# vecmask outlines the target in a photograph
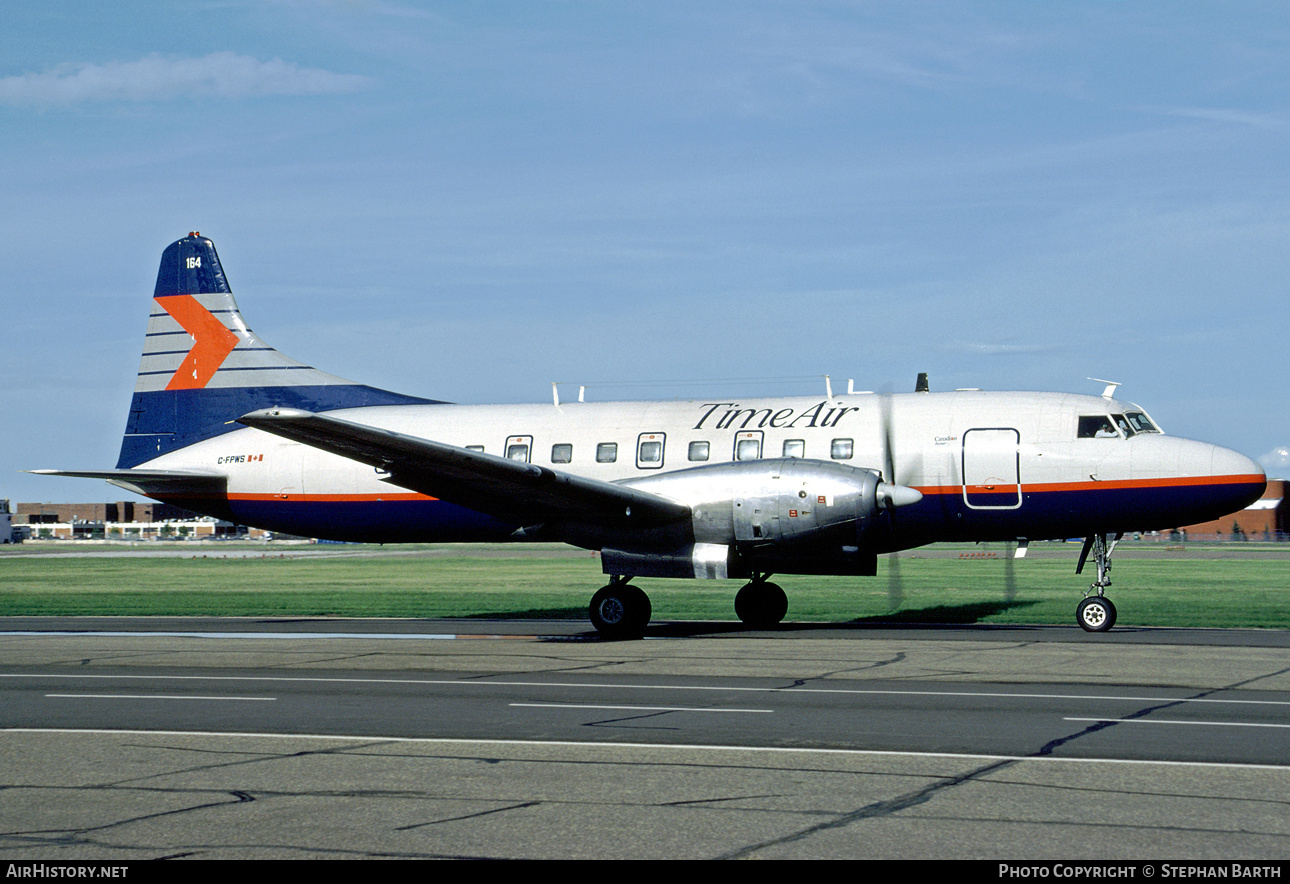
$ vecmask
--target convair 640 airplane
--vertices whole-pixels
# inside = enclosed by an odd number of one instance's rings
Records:
[[[137,382],[116,470],[38,472],[100,478],[150,497],[230,521],[298,535],[366,542],[550,540],[598,551],[610,582],[590,602],[590,620],[604,637],[639,637],[651,617],[651,605],[632,577],[737,578],[748,580],[734,600],[740,619],[758,627],[779,622],[788,609],[784,592],[767,579],[775,573],[874,576],[877,555],[943,541],[1003,541],[1087,537],[1076,572],[1092,554],[1098,577],[1077,609],[1077,622],[1088,631],[1110,629],[1116,610],[1104,594],[1115,541],[1125,532],[1166,528],[1222,517],[1260,497],[1266,476],[1255,462],[1231,450],[1164,434],[1139,406],[1114,398],[1114,384],[1101,397],[1053,393],[975,391],[740,400],[465,406],[402,395],[346,381],[281,355],[250,330],[236,305],[211,240],[192,232],[163,252]]]

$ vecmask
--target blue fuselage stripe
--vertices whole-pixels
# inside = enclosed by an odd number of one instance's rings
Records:
[[[1240,509],[1263,488],[1254,482],[1214,485],[1187,485],[1024,492],[1022,506],[1011,509],[988,509],[967,506],[961,494],[929,494],[919,503],[896,510],[887,530],[872,538],[878,551],[908,548],[934,542],[1031,539],[1060,539],[1099,533],[1165,530],[1212,519]],[[329,539],[374,542],[443,542],[498,541],[507,539],[514,527],[460,506],[429,498],[385,500],[335,500],[305,497],[290,499],[166,498],[170,502],[192,510],[275,531]]]

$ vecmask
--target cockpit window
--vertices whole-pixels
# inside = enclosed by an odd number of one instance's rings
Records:
[[[1078,438],[1118,438],[1118,435],[1109,415],[1102,414],[1080,416],[1078,427]]]
[[[1125,414],[1125,418],[1134,432],[1147,433],[1159,433],[1160,431],[1147,417],[1146,415],[1140,412],[1130,412]]]

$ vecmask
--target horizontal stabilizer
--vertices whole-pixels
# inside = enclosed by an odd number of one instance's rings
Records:
[[[104,479],[118,486],[145,496],[184,493],[223,493],[227,486],[227,475],[194,471],[115,469],[111,470],[32,470],[27,472],[35,474],[82,478]]]
[[[405,434],[298,409],[273,408],[256,411],[237,419],[240,423],[387,471],[384,481],[483,513],[511,524],[524,526],[550,522],[604,522],[650,528],[690,517],[689,507],[655,494]]]

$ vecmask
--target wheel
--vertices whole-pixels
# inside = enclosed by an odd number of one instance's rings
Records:
[[[651,604],[646,593],[634,586],[620,582],[605,586],[594,595],[589,606],[589,617],[593,626],[603,638],[615,640],[638,638],[642,636],[652,614]]]
[[[1077,607],[1076,618],[1078,623],[1085,631],[1094,632],[1104,632],[1110,629],[1114,625],[1117,615],[1115,607],[1109,600],[1101,596],[1090,596],[1081,601]]]
[[[754,582],[746,585],[737,592],[735,603],[735,610],[738,617],[744,624],[756,628],[766,628],[776,625],[782,621],[787,612],[788,604],[787,598],[781,587],[776,584],[767,582]]]

